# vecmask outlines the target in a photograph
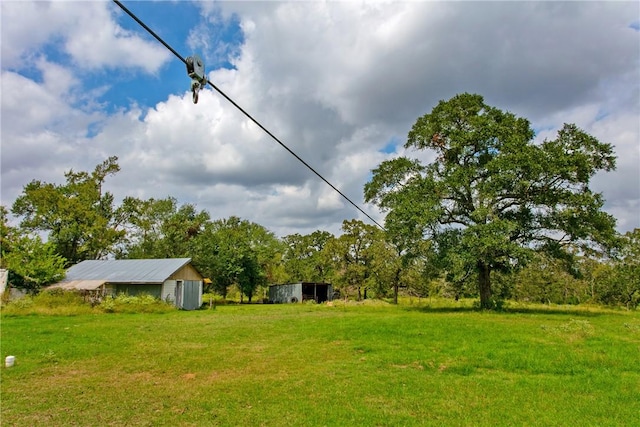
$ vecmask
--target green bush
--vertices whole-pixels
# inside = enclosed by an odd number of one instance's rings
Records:
[[[27,310],[33,307],[34,303],[33,299],[29,294],[23,297],[12,301],[7,304],[4,308],[3,312],[9,312]]]
[[[67,315],[71,316],[75,315],[86,314],[93,312],[91,304],[85,301],[82,295],[76,292],[54,289],[56,290],[45,290],[36,295],[27,295],[21,298],[15,300],[3,307],[2,312],[6,315],[28,315],[32,314],[51,315]]]
[[[82,296],[78,292],[66,291],[59,289],[54,289],[50,290],[44,290],[35,296],[33,298],[34,304],[39,306],[51,308],[71,306],[83,306],[87,304]]]
[[[85,301],[82,295],[76,292],[57,289],[44,291],[34,296],[26,296],[16,300],[2,307],[2,315],[26,315],[33,314],[56,315],[74,315],[94,313],[162,313],[176,310],[175,306],[147,294],[132,296],[125,294],[120,294],[115,297],[107,296],[94,308],[90,302]]]
[[[163,301],[148,294],[142,294],[134,296],[123,294],[119,294],[115,297],[111,296],[106,296],[98,306],[98,309],[106,313],[162,313],[176,310],[176,308],[172,303]]]
[[[220,295],[216,293],[204,293],[202,296],[202,301],[203,307],[208,308],[210,304],[213,306],[226,305],[231,302]]]

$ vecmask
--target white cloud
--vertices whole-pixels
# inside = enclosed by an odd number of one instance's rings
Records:
[[[393,138],[403,143],[412,124],[441,100],[466,91],[484,94],[486,102],[530,119],[542,137],[553,138],[563,122],[573,122],[602,140],[614,144],[619,157],[617,172],[597,176],[593,186],[607,198],[606,208],[618,218],[621,231],[640,226],[638,165],[640,144],[638,66],[640,42],[630,23],[637,18],[638,6],[628,3],[596,3],[322,2],[226,2],[197,4],[204,16],[199,32],[184,31],[186,45],[201,46],[219,61],[227,54],[237,69],[209,71],[209,78],[314,168],[380,222],[382,215],[362,202],[363,187],[372,169],[385,159],[406,153],[401,146],[391,155],[379,152]],[[365,218],[213,90],[206,89],[195,106],[188,92],[171,94],[149,109],[135,105],[107,114],[87,90],[103,91],[104,87],[87,88],[81,76],[92,70],[105,73],[101,85],[110,85],[107,70],[135,67],[157,74],[168,59],[162,48],[134,32],[126,32],[116,21],[113,6],[102,3],[2,3],[2,203],[8,204],[31,178],[60,181],[68,168],[90,170],[109,155],[118,155],[122,171],[107,183],[117,197],[131,195],[143,198],[172,196],[210,212],[214,219],[234,215],[260,223],[280,235],[325,229],[338,234],[342,219]],[[225,25],[236,13],[245,35],[240,51],[223,54],[206,36],[213,22]],[[43,46],[55,44],[78,66],[58,63]],[[18,68],[28,62],[37,68],[40,79],[17,74]],[[407,153],[432,162],[432,153]]]
[[[8,1],[1,4],[2,12],[2,55],[3,67],[14,68],[28,67],[32,58],[40,55],[44,46],[52,44],[60,44],[64,53],[71,56],[74,65],[82,69],[96,69],[102,67],[131,67],[140,68],[149,73],[155,73],[171,56],[164,48],[153,41],[144,40],[138,34],[125,30],[114,21],[115,6],[109,2],[68,2],[64,1],[44,2],[20,2]]]

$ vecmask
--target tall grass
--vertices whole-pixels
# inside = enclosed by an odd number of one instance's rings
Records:
[[[58,290],[47,290],[35,295],[28,295],[7,304],[2,305],[1,309],[3,316],[38,315],[50,315],[73,316],[88,314],[111,313],[162,313],[176,310],[173,305],[148,295],[131,296],[124,294],[120,294],[115,297],[107,296],[97,305],[86,299],[80,293]]]
[[[170,303],[158,299],[150,295],[141,295],[131,296],[124,294],[120,294],[115,297],[107,297],[98,305],[98,309],[108,313],[163,313],[177,310],[175,306]]]

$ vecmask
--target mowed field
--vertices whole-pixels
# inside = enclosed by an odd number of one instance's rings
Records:
[[[338,303],[334,305],[250,305],[220,306],[213,310],[151,314],[86,314],[74,316],[1,316],[1,359],[15,354],[17,365],[1,370],[1,426],[409,426],[413,425],[492,426],[640,426],[640,313],[579,308],[526,307],[505,312],[480,312],[461,306],[422,307],[402,305]]]

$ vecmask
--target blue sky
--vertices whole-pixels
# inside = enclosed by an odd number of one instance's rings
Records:
[[[243,41],[243,35],[237,16],[233,15],[227,19],[222,19],[218,13],[215,21],[203,19],[196,4],[189,2],[167,2],[159,7],[157,2],[130,2],[124,5],[184,58],[196,53],[205,58],[207,72],[219,69],[233,69],[232,59],[238,54]],[[189,88],[190,81],[186,74],[185,66],[173,55],[153,74],[145,74],[136,69],[112,67],[94,71],[82,76],[83,82],[87,87],[109,84],[109,90],[97,99],[112,109],[126,108],[133,102],[142,107],[151,108],[166,99],[168,94],[178,94]],[[136,22],[117,7],[112,6],[118,16],[118,22],[123,29],[136,34],[149,43],[157,43],[153,37]],[[198,28],[206,22],[207,33],[216,35],[208,38],[217,46],[226,45],[220,53],[189,42],[190,33],[198,33]],[[45,47],[43,53],[53,60],[72,66],[69,55],[60,55],[59,46]]]
[[[124,5],[184,58],[196,53],[205,59],[207,72],[223,68],[230,69],[235,68],[231,61],[238,55],[243,41],[243,35],[238,17],[234,14],[227,19],[222,18],[219,13],[214,13],[213,18],[203,19],[196,4],[189,2],[168,2],[161,7],[155,2],[131,2]],[[162,66],[156,75],[145,78],[130,72],[118,72],[109,78],[119,83],[113,86],[105,96],[110,105],[125,106],[129,105],[131,99],[146,107],[152,107],[165,99],[169,93],[181,93],[185,88],[189,88],[190,81],[187,77],[185,67],[175,56],[171,56],[170,60]],[[150,42],[155,42],[154,38],[137,23],[122,12],[118,12],[120,16],[119,22],[124,29],[137,33]],[[191,33],[198,33],[200,28],[205,33],[214,49],[208,49],[204,46],[188,42]],[[95,85],[103,77],[95,76]],[[217,53],[216,48],[222,50]]]
[[[604,194],[606,210],[617,218],[620,232],[640,227],[640,87],[639,5],[635,2],[215,2],[123,1],[125,5],[184,57],[197,53],[204,58],[209,78],[285,143],[381,223],[385,215],[362,201],[362,191],[372,169],[385,159],[407,154],[431,161],[432,153],[405,153],[403,146],[412,123],[442,100],[463,92],[480,93],[487,103],[530,119],[539,139],[552,138],[564,122],[574,123],[599,139],[613,144],[619,157],[617,171],[595,176],[592,188]],[[211,89],[205,90],[196,106],[191,101],[185,66],[112,2],[1,1],[2,101],[2,204],[9,206],[31,179],[61,183],[65,170],[91,170],[110,155],[118,155],[121,172],[106,183],[118,200],[128,195],[143,198],[173,196],[181,203],[193,203],[216,219],[235,215],[262,224],[279,235],[326,230],[338,234],[343,219],[365,218]]]
[[[159,7],[157,2],[139,1],[123,3],[127,8],[138,17],[144,17],[143,22],[185,58],[196,53],[206,58],[206,68],[207,72],[219,69],[233,69],[232,60],[238,55],[243,42],[243,34],[237,14],[224,19],[218,13],[214,13],[214,18],[204,19],[197,4],[189,2],[167,2]],[[190,81],[186,74],[185,66],[175,56],[171,56],[155,73],[151,74],[142,72],[134,67],[120,67],[116,64],[104,68],[85,70],[77,75],[84,87],[92,88],[105,85],[109,88],[100,96],[96,97],[96,101],[102,103],[112,111],[122,108],[128,108],[133,102],[142,107],[151,108],[167,98],[168,94],[178,94],[189,88]],[[50,61],[71,68],[77,67],[76,62],[82,58],[74,58],[64,51],[64,40],[54,38],[40,45],[37,54],[44,56]],[[114,4],[110,4],[118,23],[123,30],[133,33],[149,43],[161,45],[134,20]],[[195,33],[206,23],[207,37],[215,48],[209,49],[188,40],[191,33]],[[21,74],[39,83],[43,82],[42,71],[34,67],[18,66],[17,68]],[[69,5],[73,7],[74,3],[70,1]]]

